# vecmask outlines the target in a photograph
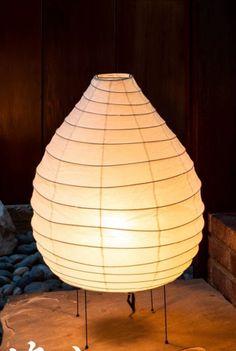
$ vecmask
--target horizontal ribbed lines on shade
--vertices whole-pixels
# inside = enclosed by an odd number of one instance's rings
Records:
[[[141,106],[150,104],[150,101],[147,100],[144,104],[143,102],[141,103],[135,104],[131,103],[133,104],[127,103],[128,104],[120,103],[116,103],[108,102],[110,103],[104,102],[93,100],[89,98],[88,98],[84,93],[83,98],[86,100],[90,102],[101,104],[112,106],[114,105],[118,106],[116,105],[123,106]]]
[[[75,261],[61,256],[50,251],[44,247],[41,243],[37,242],[37,245],[42,249],[55,257],[66,261],[89,267],[89,266],[93,267],[102,268],[100,267],[109,268],[116,268],[135,267],[146,266],[156,264],[160,262],[169,261],[173,259],[181,256],[187,253],[192,251],[197,248],[198,248],[198,244],[185,251],[180,253],[180,254],[169,257],[161,260],[143,263],[134,264],[130,265],[102,265],[104,266],[81,262],[78,260]]]
[[[80,111],[84,113],[99,115],[104,116],[117,116],[121,117],[134,116],[143,116],[153,114],[157,114],[156,110],[150,111],[145,113],[141,113],[135,114],[134,113],[130,114],[112,114],[98,113],[98,112],[82,110],[75,105],[75,108]]]
[[[81,282],[77,282],[79,283],[78,287],[85,290],[99,291],[106,292],[115,292],[130,293],[131,289],[127,288],[117,288],[117,289],[113,287],[100,287],[102,288],[93,285],[81,284]],[[146,285],[137,287],[132,286],[132,292],[143,291],[152,289],[156,288],[165,284],[165,285],[173,281],[180,276],[178,275],[177,275],[173,278],[168,280],[166,279],[162,279],[166,282],[163,284],[155,284],[147,286]],[[70,285],[75,286],[75,283],[68,279],[64,279],[64,282],[68,283]]]
[[[104,273],[99,272],[89,271],[78,269],[73,268],[65,266],[48,258],[48,257],[44,255],[46,260],[60,267],[70,270],[83,273],[89,274],[100,275],[104,275]],[[132,273],[106,273],[106,275],[115,276],[131,276],[129,275],[135,276],[144,275],[153,274],[157,273],[154,271],[150,271],[152,272]],[[181,264],[168,269],[160,270],[157,271],[159,272],[164,272],[187,265],[188,264],[190,265],[192,261],[192,259],[188,259],[187,261]]]
[[[148,126],[144,126],[139,128],[109,128],[103,129],[105,128],[99,128],[82,126],[77,124],[73,124],[67,120],[67,118],[63,121],[66,123],[74,127],[82,129],[102,131],[127,131],[140,130],[140,131],[148,129],[154,129],[166,125],[166,123],[164,122],[160,124]]]
[[[77,227],[86,228],[107,229],[114,230],[118,230],[122,232],[159,232],[171,230],[181,227],[194,222],[195,220],[199,219],[202,215],[203,211],[196,217],[193,219],[189,221],[173,227],[160,229],[159,230],[155,229],[147,229],[143,230],[143,229],[138,230],[140,229],[123,228],[98,226],[82,225],[68,223],[56,222],[44,217],[41,215],[34,209],[34,213],[38,215],[41,218],[50,223],[59,224],[67,226]]]
[[[90,85],[97,90],[99,90],[105,92],[116,94],[116,93],[118,94],[122,94],[127,93],[129,94],[141,92],[140,88],[139,90],[127,91],[117,91],[111,90],[101,89],[100,87],[96,86],[91,82]]]
[[[185,154],[186,152],[185,147],[182,152],[173,156],[166,157],[157,159],[144,160],[140,161],[126,163],[108,164],[103,164],[102,167],[110,167],[121,166],[139,164],[149,164],[150,162],[161,161],[165,160],[170,159],[176,158]],[[83,166],[96,167],[101,167],[101,164],[87,164],[74,162],[61,159],[51,154],[46,147],[46,149],[45,151],[53,158],[59,161],[70,164],[74,164]]]
[[[144,185],[152,184],[153,183],[157,183],[165,181],[179,177],[186,174],[190,172],[194,169],[194,167],[193,165],[190,169],[184,172],[174,175],[173,176],[157,180],[146,182],[136,183],[130,184],[126,184],[110,186],[103,186],[102,185],[102,189],[104,189],[121,188],[128,187]],[[51,183],[56,184],[62,185],[70,187],[70,186],[75,187],[91,189],[100,189],[101,187],[97,186],[98,187],[92,186],[86,186],[71,184],[63,183],[53,180],[51,180],[41,175],[37,169],[36,173],[39,177]]]
[[[38,193],[41,197],[50,202],[59,205],[66,207],[70,207],[78,209],[92,210],[99,211],[112,211],[117,212],[115,211],[124,212],[130,211],[130,212],[134,211],[138,211],[153,210],[166,207],[177,205],[185,202],[193,198],[199,193],[200,189],[200,186],[198,189],[195,193],[188,197],[182,200],[173,203],[167,204],[160,206],[149,207],[137,208],[118,208],[90,207],[81,206],[73,205],[66,203],[62,203],[46,197],[46,196],[41,194],[34,185],[34,189],[36,193]]]
[[[132,281],[132,280],[124,282],[120,281],[110,282],[106,280],[106,284],[116,285],[117,284],[130,284],[131,282],[134,283],[146,283],[158,281],[168,279],[173,277],[178,276],[182,274],[182,271],[179,272],[169,276],[155,279],[148,280]],[[77,279],[80,281],[92,282],[97,283],[104,283],[104,280],[100,281],[101,280],[94,280],[86,279],[79,277],[69,275],[58,271],[54,268],[53,267],[53,271],[57,273],[57,275],[62,276],[69,278]],[[105,274],[104,276],[106,276]]]
[[[147,246],[139,247],[141,246],[127,247],[121,247],[115,246],[117,247],[107,246],[100,246],[92,245],[80,244],[72,243],[67,241],[63,241],[53,238],[47,237],[47,236],[40,233],[34,228],[34,232],[38,234],[37,235],[45,238],[50,241],[57,242],[69,245],[81,247],[92,248],[101,249],[101,248],[105,249],[114,250],[131,250],[148,249],[152,249],[169,246],[182,243],[195,238],[201,234],[201,231],[183,240],[180,240],[175,242],[171,242],[167,244],[157,245],[151,246]]]
[[[154,140],[145,141],[141,140],[142,141],[128,142],[114,142],[110,143],[104,142],[97,143],[99,142],[94,142],[82,141],[73,139],[69,139],[65,137],[58,133],[58,129],[55,134],[59,137],[65,140],[72,142],[84,144],[95,145],[126,145],[143,144],[156,143],[161,142],[165,142],[172,141],[175,139],[177,139],[175,135],[174,137],[168,139]]]

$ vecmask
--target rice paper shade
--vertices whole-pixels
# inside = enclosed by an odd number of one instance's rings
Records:
[[[33,233],[39,250],[45,261],[54,273],[66,283],[89,290],[113,292],[132,292],[150,289],[169,283],[179,277],[191,263],[198,250],[198,246],[202,237],[203,219],[202,215],[204,208],[200,194],[201,184],[195,172],[193,164],[183,146],[142,92],[130,74],[102,74],[94,77],[81,99],[59,128],[46,148],[43,158],[36,170],[33,195],[31,201],[34,212],[32,220]]]

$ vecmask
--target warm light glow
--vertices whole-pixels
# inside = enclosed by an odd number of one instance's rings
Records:
[[[64,281],[72,285],[89,290],[127,292],[150,289],[166,284],[176,279],[191,263],[198,250],[198,245],[202,237],[203,220],[202,213],[204,208],[200,194],[200,182],[194,170],[193,163],[176,137],[143,94],[130,74],[100,74],[94,77],[81,99],[57,131],[47,147],[43,158],[37,169],[34,181],[34,190],[31,202],[35,213],[32,220],[33,231],[39,250],[52,271]]]

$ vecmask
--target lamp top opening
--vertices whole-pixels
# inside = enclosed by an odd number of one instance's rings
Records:
[[[109,81],[115,81],[124,80],[132,78],[132,75],[127,73],[108,73],[104,74],[100,74],[96,75],[95,76],[94,78],[98,80]]]

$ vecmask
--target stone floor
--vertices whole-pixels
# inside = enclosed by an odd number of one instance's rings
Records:
[[[171,351],[192,348],[192,350],[223,351],[236,351],[236,309],[217,292],[203,280],[195,280],[187,281],[179,280],[167,286],[168,337],[169,344],[165,345],[164,336],[163,288],[153,290],[155,314],[150,312],[150,292],[136,293],[136,313],[130,318],[130,309],[126,301],[127,296],[123,294],[112,294],[88,292],[88,327],[89,347],[90,351],[121,351],[131,349],[135,351]],[[29,350],[28,341],[32,340],[45,351],[74,351],[74,344],[84,351],[85,340],[84,307],[84,291],[79,291],[80,305],[80,317],[76,318],[76,291],[60,291],[13,297],[4,308],[0,315],[4,333],[1,351],[9,351],[10,346],[18,351],[24,351]]]

